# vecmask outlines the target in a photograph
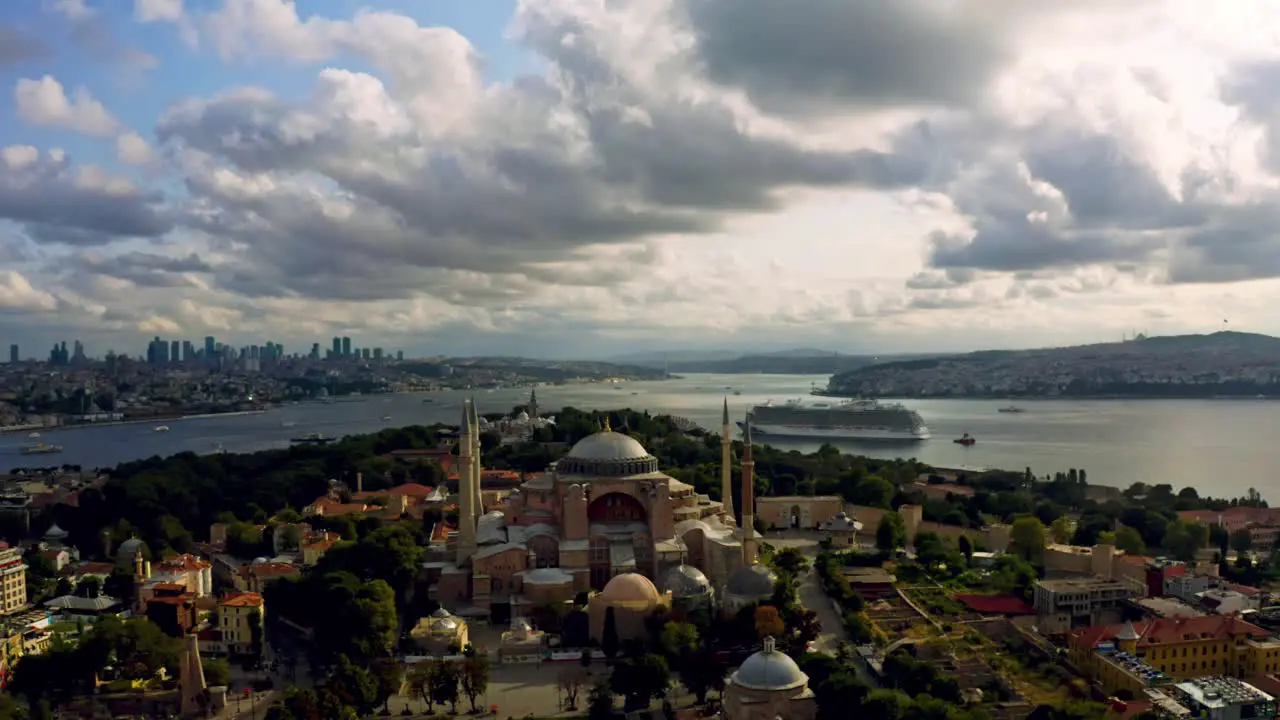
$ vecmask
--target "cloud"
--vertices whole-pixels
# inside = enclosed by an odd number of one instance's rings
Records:
[[[20,223],[27,236],[36,242],[69,245],[101,245],[129,238],[158,238],[172,229],[172,223],[162,209],[160,195],[140,188],[127,179],[113,176],[89,164],[74,169],[63,151],[43,153],[31,146],[10,146],[0,149],[0,217]]]
[[[77,88],[71,97],[67,96],[61,83],[49,74],[38,80],[19,79],[14,90],[14,101],[19,116],[26,122],[37,125],[59,127],[81,133],[102,137],[113,135],[119,129],[118,121],[84,88]]]
[[[38,37],[25,31],[21,28],[4,23],[0,23],[0,67],[4,67],[24,63],[29,61],[48,58],[53,53],[48,45]]]
[[[130,131],[119,135],[116,140],[116,154],[119,161],[127,165],[138,166],[147,166],[152,164],[157,160],[154,151],[144,138],[135,132]]]
[[[564,355],[617,344],[748,342],[754,334],[805,344],[1017,343],[1046,336],[1046,317],[1068,342],[1152,319],[1174,329],[1222,303],[1248,304],[1260,324],[1275,321],[1238,283],[1251,281],[1256,293],[1280,290],[1280,244],[1273,231],[1280,181],[1279,76],[1271,37],[1280,10],[1217,8],[1176,0],[1032,4],[1001,0],[961,12],[953,3],[798,0],[785,6],[724,0],[522,0],[507,35],[535,58],[528,73],[496,82],[486,79],[485,54],[453,28],[427,26],[396,12],[368,8],[346,16],[303,15],[287,0],[217,0],[200,9],[170,0],[135,0],[134,21],[174,24],[246,84],[260,63],[281,63],[315,79],[309,89],[238,85],[172,103],[151,128],[123,126],[85,90],[66,91],[54,77],[28,81],[14,103],[25,120],[113,140],[116,162],[144,169],[138,181],[21,145],[0,152],[0,233],[27,254],[13,262],[37,292],[52,292],[69,321],[129,332],[225,333],[311,339],[342,331],[481,349],[513,342]],[[127,50],[92,13],[71,20],[85,50],[104,58]],[[156,61],[140,48],[136,68]]]

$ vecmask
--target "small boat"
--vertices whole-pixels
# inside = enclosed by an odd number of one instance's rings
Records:
[[[734,390],[732,395],[739,396],[742,394],[740,390]]]
[[[20,451],[22,455],[49,454],[59,453],[63,451],[63,446],[57,445],[50,445],[42,443],[36,443],[31,445],[25,446]]]
[[[37,432],[31,432],[28,436],[28,438],[33,439],[37,439],[41,438],[41,433]]]
[[[161,425],[154,428],[154,432],[161,433],[165,433],[170,431],[170,427],[166,425]]]
[[[967,447],[976,444],[976,439],[966,432],[959,438],[954,439],[953,442]]]
[[[313,444],[320,445],[327,444],[334,441],[334,438],[328,437],[319,433],[308,433],[307,435],[300,437],[289,439],[292,444]]]
[[[287,428],[292,427],[296,425],[296,421],[281,421],[281,428]]]
[[[1026,411],[1022,408],[1014,405],[998,408],[998,412],[1003,413],[1022,413]]]
[[[382,421],[387,422],[385,421],[389,421],[392,419],[390,415],[386,415],[381,418]]]

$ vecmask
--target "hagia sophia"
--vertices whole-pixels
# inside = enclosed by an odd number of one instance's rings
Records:
[[[437,600],[455,616],[488,618],[495,603],[509,603],[513,618],[534,606],[570,602],[579,592],[595,590],[590,609],[593,630],[597,629],[607,606],[615,607],[621,629],[628,614],[644,615],[659,605],[713,605],[731,611],[772,596],[774,573],[757,561],[759,537],[753,528],[754,465],[750,437],[745,441],[741,466],[741,527],[735,521],[732,487],[732,443],[727,402],[722,417],[721,503],[696,493],[693,487],[661,472],[657,459],[635,439],[608,427],[577,442],[563,458],[510,493],[499,510],[484,511],[481,500],[480,423],[474,402],[466,401],[459,433],[459,521],[447,558],[434,569]]]

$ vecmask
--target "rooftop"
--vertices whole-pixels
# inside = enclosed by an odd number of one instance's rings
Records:
[[[219,604],[229,607],[263,607],[263,598],[261,594],[250,592],[240,592],[227,594]]]
[[[1209,676],[1189,680],[1176,685],[1178,690],[1199,705],[1212,709],[1218,709],[1241,704],[1273,701],[1274,698],[1250,684],[1228,676]]]
[[[1204,639],[1225,639],[1243,636],[1258,639],[1269,637],[1271,632],[1234,617],[1215,615],[1197,617],[1162,618],[1132,624],[1139,637],[1137,643],[1140,647],[1176,643]],[[1105,626],[1095,626],[1074,631],[1070,635],[1075,642],[1096,648],[1115,639],[1128,624]]]

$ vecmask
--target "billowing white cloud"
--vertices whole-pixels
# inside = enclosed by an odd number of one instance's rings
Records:
[[[77,88],[69,98],[62,84],[49,74],[37,80],[24,78],[16,83],[13,94],[15,107],[19,116],[26,122],[38,125],[59,127],[90,135],[104,137],[112,135],[119,129],[119,123],[111,113],[84,88]]]
[[[67,94],[53,77],[24,81],[14,99],[24,120],[114,139],[119,162],[146,168],[155,188],[22,145],[0,150],[0,210],[45,259],[21,270],[33,287],[63,287],[56,310],[115,331],[240,334],[309,341],[347,328],[405,346],[592,355],[627,345],[791,343],[857,349],[965,347],[1110,339],[1123,329],[1202,330],[1214,315],[1280,333],[1268,301],[1280,288],[1280,235],[1273,231],[1280,192],[1280,57],[1272,36],[1280,7],[1165,0],[1033,4],[996,0],[976,14],[921,0],[795,0],[784,10],[730,0],[521,0],[509,36],[539,58],[537,70],[504,82],[485,81],[483,55],[451,27],[426,27],[396,12],[365,8],[346,18],[305,15],[289,0],[220,0],[200,13],[172,0],[135,0],[135,20],[187,26],[211,56],[244,73],[243,85],[175,102],[156,120],[155,146],[119,123],[86,92]],[[314,74],[309,92],[253,86],[253,66],[281,61]]]

